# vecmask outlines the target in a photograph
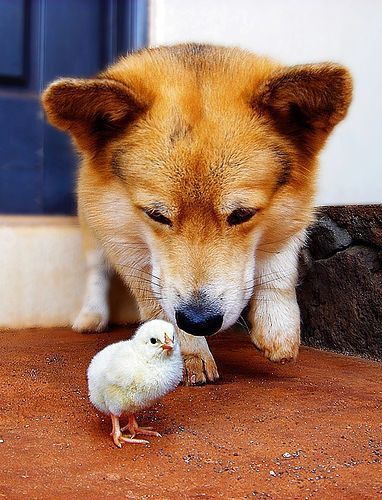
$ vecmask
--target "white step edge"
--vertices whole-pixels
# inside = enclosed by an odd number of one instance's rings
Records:
[[[12,329],[36,327],[57,327],[70,326],[80,309],[85,285],[85,268],[81,232],[76,217],[18,216],[4,216],[0,215],[0,328]],[[135,304],[125,288],[116,279],[112,291],[112,322],[121,323],[131,323],[137,320]]]

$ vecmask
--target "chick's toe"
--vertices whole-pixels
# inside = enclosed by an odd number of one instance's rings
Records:
[[[128,420],[128,424],[121,429],[122,431],[127,430],[128,430],[132,439],[136,435],[145,435],[149,436],[162,437],[160,433],[155,431],[154,431],[152,427],[139,427],[139,426],[135,417],[135,415],[129,415]]]
[[[119,441],[121,442],[135,444],[149,444],[149,441],[142,439],[136,439],[131,437],[127,437],[127,436],[122,435],[119,437]]]

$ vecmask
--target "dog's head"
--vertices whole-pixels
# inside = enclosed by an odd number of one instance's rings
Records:
[[[319,64],[285,67],[243,51],[205,46],[186,45],[148,50],[127,57],[93,80],[63,79],[53,83],[44,93],[43,102],[50,122],[71,134],[84,157],[79,186],[79,205],[116,265],[125,262],[119,270],[126,278],[145,263],[151,266],[152,297],[144,296],[143,301],[158,297],[169,318],[176,320],[180,328],[191,334],[206,335],[234,324],[253,293],[256,250],[264,244],[269,251],[282,247],[283,242],[306,227],[310,220],[318,154],[331,130],[345,115],[351,99],[351,79],[346,69],[336,64]]]

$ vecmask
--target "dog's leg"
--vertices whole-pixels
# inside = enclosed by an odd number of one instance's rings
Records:
[[[184,374],[183,381],[185,385],[198,385],[217,380],[219,376],[216,365],[205,338],[190,335],[177,328],[182,354],[184,361]],[[157,301],[152,299],[153,292],[147,283],[149,270],[142,270],[142,273],[135,271],[135,276],[129,278],[130,287],[134,292],[138,304],[141,321],[148,321],[157,318],[168,320],[161,306]]]
[[[85,293],[83,304],[81,309],[73,325],[74,330],[82,332],[100,331],[104,330],[107,326],[109,318],[109,311],[108,296],[110,280],[110,268],[105,258],[104,252],[96,240],[90,235],[84,226],[84,238],[85,254],[87,273]]]
[[[208,346],[206,339],[203,337],[196,337],[177,329],[179,339],[184,363],[184,372],[183,383],[186,385],[199,385],[217,380],[219,376],[216,364]],[[161,307],[153,301],[143,303],[138,300],[141,321],[148,321],[155,318],[167,319]]]
[[[142,304],[142,297],[137,298],[137,294],[135,294],[137,301],[139,310],[140,322],[144,322],[149,321],[155,319],[162,319],[168,321],[161,307],[157,302],[153,300],[147,301]]]
[[[259,250],[257,260],[257,270],[255,284],[255,290],[252,298],[248,317],[252,325],[251,330],[251,339],[258,348],[263,351],[266,357],[272,361],[283,363],[297,358],[300,342],[300,314],[295,291],[298,269],[298,256],[304,237],[302,233],[290,239],[287,244],[281,250],[263,254]]]
[[[219,376],[216,364],[208,346],[206,339],[203,337],[197,337],[188,334],[178,329],[178,334],[180,342],[182,355],[184,360],[184,375],[183,380],[185,385],[198,385],[217,380]]]

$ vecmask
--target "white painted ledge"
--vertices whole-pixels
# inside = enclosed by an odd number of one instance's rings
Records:
[[[85,267],[80,229],[76,217],[0,216],[0,328],[58,327],[71,325],[81,306],[85,282]],[[124,287],[116,281],[112,288],[112,322],[129,323],[136,320],[135,304]]]

